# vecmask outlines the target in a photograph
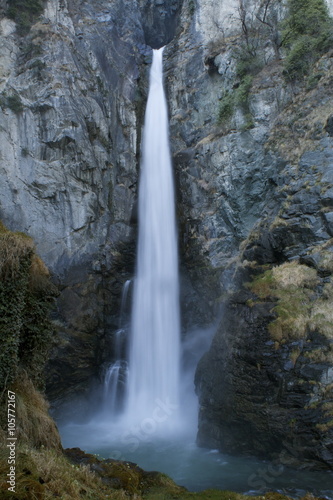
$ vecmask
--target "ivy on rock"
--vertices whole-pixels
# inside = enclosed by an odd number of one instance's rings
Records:
[[[57,288],[51,283],[48,270],[36,253],[34,244],[31,238],[22,233],[10,231],[0,222],[0,362],[0,390],[1,394],[15,379],[19,366],[24,367],[33,382],[40,386],[41,375],[51,342],[53,330],[49,317],[50,310],[57,294]]]

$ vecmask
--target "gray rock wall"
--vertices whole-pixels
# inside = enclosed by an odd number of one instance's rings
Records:
[[[273,42],[269,39],[264,50],[267,55],[267,64],[264,71],[256,77],[250,103],[253,123],[253,127],[247,129],[245,116],[239,108],[228,127],[218,125],[218,110],[220,101],[225,91],[230,90],[239,83],[236,76],[234,50],[240,42],[242,30],[237,1],[221,5],[209,0],[203,0],[196,2],[184,1],[177,35],[166,50],[166,81],[169,97],[171,121],[170,130],[178,190],[178,216],[184,279],[184,311],[190,309],[196,294],[200,299],[191,317],[195,323],[210,322],[217,312],[216,298],[234,286],[232,279],[234,261],[239,251],[239,245],[248,235],[262,213],[267,202],[276,186],[278,173],[285,163],[284,159],[264,147],[271,127],[280,110],[292,99],[292,91],[285,87],[281,73],[274,61]],[[250,19],[258,8],[258,2],[245,2],[245,8]],[[282,10],[273,10],[276,21],[282,17]],[[188,281],[193,285],[191,291],[186,289]]]
[[[198,443],[202,446],[218,448],[226,452],[247,453],[278,459],[283,456],[285,464],[332,468],[332,439],[331,418],[332,392],[331,377],[332,363],[331,353],[332,323],[327,308],[332,307],[332,298],[327,291],[331,281],[331,239],[330,214],[332,209],[331,188],[331,162],[332,146],[330,132],[331,101],[329,88],[331,75],[330,57],[323,58],[314,70],[320,80],[314,87],[285,85],[275,43],[275,33],[271,32],[268,45],[259,47],[261,54],[265,54],[265,63],[253,78],[248,104],[252,122],[249,127],[240,105],[226,123],[217,125],[218,105],[226,91],[236,89],[240,83],[236,73],[235,47],[241,38],[239,20],[232,17],[235,7],[229,4],[232,22],[228,25],[226,13],[215,12],[210,18],[204,13],[216,9],[209,1],[196,2],[196,10],[191,13],[183,11],[182,31],[169,52],[170,70],[168,77],[172,115],[171,128],[178,180],[183,259],[195,290],[211,289],[208,278],[213,269],[220,286],[220,300],[224,305],[222,321],[211,347],[198,365],[196,384],[200,405]],[[317,271],[318,283],[301,314],[296,307],[285,313],[283,300],[270,295],[259,297],[250,293],[247,284],[266,270],[293,261]],[[283,11],[276,10],[270,14],[277,22],[283,15]],[[319,321],[317,313],[326,319],[326,331]],[[302,335],[293,319],[293,315],[303,326]],[[290,299],[301,290],[301,286],[290,293]],[[284,323],[278,337],[274,329]],[[197,267],[206,269],[204,280]],[[214,312],[204,304],[205,311],[212,316]],[[257,5],[253,3],[247,6],[248,12]]]
[[[34,24],[26,37],[22,38],[15,33],[15,23],[5,18],[1,20],[1,58],[0,62],[2,102],[0,117],[1,153],[0,218],[12,229],[26,232],[35,239],[38,251],[51,270],[62,291],[58,302],[57,327],[61,339],[54,353],[55,359],[48,368],[51,398],[59,396],[66,387],[76,389],[97,374],[103,347],[102,339],[116,321],[122,284],[134,268],[135,226],[131,220],[136,191],[141,112],[140,78],[145,78],[145,66],[142,62],[145,55],[144,35],[140,22],[140,14],[136,2],[99,2],[97,6],[87,2],[49,0],[41,18]],[[21,103],[18,109],[8,106],[8,96]]]

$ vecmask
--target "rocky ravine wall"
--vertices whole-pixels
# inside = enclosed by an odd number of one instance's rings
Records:
[[[138,61],[142,59],[138,46],[144,47],[143,33],[138,26],[135,9],[129,4],[126,15],[117,3],[99,2],[97,7],[85,2],[53,1],[47,2],[44,13],[25,38],[17,36],[14,23],[4,17],[1,22],[2,37],[1,88],[3,96],[14,96],[22,102],[22,109],[14,110],[3,104],[1,112],[2,175],[1,190],[1,219],[13,229],[25,231],[35,239],[39,252],[53,273],[62,290],[56,320],[59,337],[54,359],[49,368],[50,397],[57,398],[65,389],[74,390],[97,374],[97,364],[101,359],[100,340],[113,323],[125,259],[129,261],[127,273],[131,269],[134,232],[130,220],[136,186],[138,145],[136,104],[139,98],[138,83],[140,76]],[[110,269],[117,269],[111,277]],[[126,252],[119,250],[125,246]]]
[[[133,275],[135,255],[136,222],[135,205],[137,182],[140,136],[151,50],[145,43],[165,43],[179,10],[179,2],[175,1],[165,9],[160,1],[158,8],[167,27],[160,31],[158,41],[149,30],[150,22],[140,14],[144,11],[151,12],[150,2],[115,1],[94,2],[71,0],[49,0],[41,17],[35,20],[28,34],[22,37],[17,32],[15,23],[6,17],[6,1],[1,6],[0,37],[0,120],[1,150],[0,219],[13,230],[25,231],[35,239],[39,253],[49,267],[61,291],[54,322],[58,331],[57,342],[48,370],[49,397],[54,401],[67,395],[70,399],[98,375],[102,361],[112,354],[112,345],[104,339],[117,328],[121,291],[124,281]]]
[[[331,54],[322,58],[315,67],[316,85],[286,84],[282,74],[281,51],[277,43],[278,23],[286,13],[277,3],[268,14],[274,28],[264,35],[258,49],[265,62],[253,79],[249,96],[250,123],[240,105],[228,121],[217,126],[219,102],[226,90],[231,91],[240,84],[237,74],[235,50],[244,41],[238,3],[230,2],[223,7],[210,0],[184,3],[178,35],[168,48],[167,79],[171,111],[171,134],[177,176],[182,257],[192,289],[185,302],[189,306],[195,290],[203,299],[197,319],[213,315],[212,303],[219,289],[223,317],[210,349],[200,362],[196,376],[196,386],[200,404],[198,444],[229,452],[254,454],[279,460],[286,464],[331,468],[333,459],[332,411],[333,407],[332,380],[333,375],[331,347],[333,338],[331,285],[333,229],[332,164],[332,98],[330,89],[332,74]],[[245,2],[246,23],[260,14],[257,2]]]

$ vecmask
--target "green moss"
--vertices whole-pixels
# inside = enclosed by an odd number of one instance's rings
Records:
[[[309,73],[315,61],[324,53],[332,47],[333,38],[332,31],[332,21],[329,16],[328,8],[324,0],[288,0],[289,14],[282,24],[282,43],[286,50],[287,54],[284,63],[284,73],[287,80],[294,80],[302,78]]]
[[[0,229],[0,354],[0,393],[16,378],[19,365],[24,366],[31,377],[36,383],[42,379],[40,376],[44,366],[50,346],[53,331],[49,318],[49,312],[57,291],[50,281],[48,270],[36,254],[32,239],[21,233],[15,233],[8,231],[2,223]]]

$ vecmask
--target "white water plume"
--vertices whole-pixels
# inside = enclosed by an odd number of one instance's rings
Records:
[[[145,118],[142,148],[141,174],[139,190],[139,230],[136,277],[134,282],[129,357],[129,371],[126,415],[129,420],[141,420],[146,417],[150,417],[156,408],[156,401],[161,401],[165,404],[171,404],[173,408],[179,406],[180,368],[180,324],[179,301],[178,256],[173,176],[169,144],[168,119],[167,105],[163,85],[163,68],[162,59],[163,49],[153,50],[153,61],[150,73],[150,83]]]

